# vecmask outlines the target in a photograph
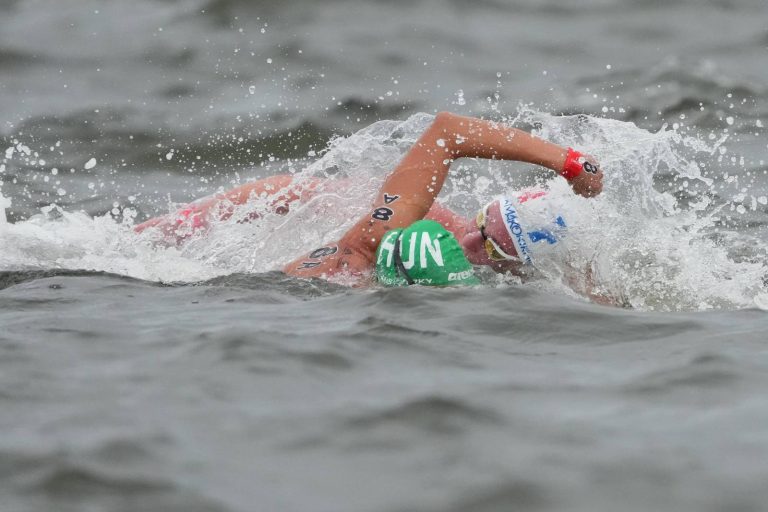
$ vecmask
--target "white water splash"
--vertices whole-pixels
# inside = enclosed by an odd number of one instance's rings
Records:
[[[146,243],[137,243],[137,238],[130,226],[116,223],[111,216],[90,217],[82,213],[68,213],[55,206],[46,208],[44,212],[25,221],[14,224],[0,224],[0,270],[60,269],[80,269],[110,272],[152,281],[194,281],[214,277],[226,272],[207,266],[192,258],[187,258],[176,248],[158,248]]]
[[[616,302],[647,310],[693,310],[752,307],[768,303],[763,283],[767,273],[764,261],[765,243],[719,225],[721,211],[731,203],[717,202],[715,193],[708,193],[713,181],[702,174],[700,162],[713,163],[720,140],[708,145],[698,139],[665,129],[654,134],[625,122],[581,116],[558,117],[523,109],[509,123],[533,125],[538,136],[594,154],[606,173],[604,194],[589,200],[574,195],[562,178],[549,179],[550,196],[568,219],[567,255],[554,253],[541,261],[542,278],[525,284],[561,293],[590,289]],[[215,223],[207,235],[193,238],[177,249],[154,245],[151,232],[136,236],[129,222],[118,224],[110,215],[94,218],[53,208],[18,224],[0,223],[0,269],[59,268],[108,271],[144,279],[166,281],[196,281],[237,272],[262,272],[276,269],[301,254],[339,237],[365,212],[382,181],[434,117],[420,113],[403,122],[382,120],[348,137],[333,139],[321,157],[294,176],[299,181],[313,177],[344,180],[349,186],[332,194],[321,194],[285,215],[265,213],[248,225],[236,222],[250,211],[267,212],[265,198],[255,198],[237,209],[231,220]],[[457,162],[441,201],[467,215],[490,198],[501,193],[513,193],[524,185],[520,165],[496,161]],[[700,184],[704,191],[683,205],[674,195],[657,190],[653,180],[671,176]],[[538,176],[552,176],[538,168]]]

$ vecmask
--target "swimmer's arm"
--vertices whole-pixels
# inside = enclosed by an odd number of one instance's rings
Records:
[[[276,175],[239,186],[226,192],[217,194],[197,201],[191,204],[201,204],[208,208],[219,205],[226,206],[235,206],[245,204],[249,199],[257,197],[270,198],[268,206],[273,209],[278,209],[282,207],[287,207],[290,203],[304,198],[305,194],[312,192],[326,181],[316,178],[311,178],[294,184],[294,175]],[[231,215],[231,207],[228,211],[222,208],[222,215],[218,219],[225,220],[224,214]]]
[[[546,167],[559,174],[565,165],[568,149],[534,136],[527,132],[498,123],[474,118],[464,117],[449,114],[452,118],[447,125],[447,142],[451,142],[451,155],[452,159],[465,158],[477,158],[521,161]],[[602,170],[596,174],[583,172],[569,182],[575,193],[586,197],[597,196],[602,190]],[[584,155],[587,160],[599,167],[592,157]]]
[[[162,229],[168,234],[185,221],[192,218],[194,228],[206,227],[211,220],[226,220],[230,218],[236,206],[244,204],[252,197],[270,197],[268,208],[278,213],[286,213],[290,203],[304,198],[318,188],[325,181],[314,178],[307,180],[293,186],[294,180],[293,175],[276,175],[244,184],[228,191],[199,199],[183,207],[174,213],[151,219],[135,227],[135,231],[139,233],[150,227]],[[259,216],[257,212],[248,218]]]
[[[283,192],[292,184],[293,178],[291,175],[277,175],[241,185],[224,193],[213,195],[205,201],[214,202],[227,202],[233,205],[240,205],[246,203],[249,198],[261,196],[265,195],[270,196]],[[296,194],[292,194],[294,198]]]

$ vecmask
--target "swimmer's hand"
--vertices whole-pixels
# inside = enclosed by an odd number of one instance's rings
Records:
[[[590,169],[588,170],[586,165],[584,171],[570,181],[570,185],[575,193],[588,198],[597,196],[602,192],[603,186],[603,173],[595,159],[589,155],[583,155],[589,165]]]
[[[602,187],[603,174],[596,159],[590,155],[581,153],[572,148],[568,148],[559,174],[565,178],[570,184],[575,193],[588,198],[593,197],[601,193]]]

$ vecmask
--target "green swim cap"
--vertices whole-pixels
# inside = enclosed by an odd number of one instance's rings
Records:
[[[460,245],[453,235],[437,222],[430,220],[421,220],[404,229],[396,229],[387,232],[382,239],[376,252],[376,275],[379,282],[388,286],[402,286],[413,284],[435,286],[476,285],[481,283],[474,275],[472,266],[466,258]]]

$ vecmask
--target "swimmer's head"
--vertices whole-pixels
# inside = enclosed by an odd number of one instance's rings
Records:
[[[460,245],[453,235],[437,222],[430,220],[421,220],[404,229],[397,229],[387,232],[382,239],[376,254],[376,276],[379,282],[388,286],[404,286],[410,284],[436,286],[475,285],[481,283],[474,275],[472,264],[468,261]]]
[[[477,230],[470,231],[462,240],[462,244],[469,258],[472,263],[496,265],[510,263],[534,265],[537,256],[553,248],[564,238],[567,227],[564,217],[553,209],[554,205],[547,197],[546,190],[527,191],[516,198],[500,197],[486,204],[478,213],[476,219]]]

